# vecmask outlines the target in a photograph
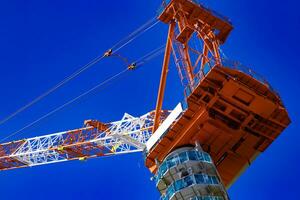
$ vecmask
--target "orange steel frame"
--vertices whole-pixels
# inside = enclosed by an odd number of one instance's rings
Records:
[[[258,154],[266,149],[290,123],[288,115],[278,95],[272,90],[270,86],[257,80],[249,75],[235,69],[231,66],[224,66],[218,47],[225,42],[233,27],[228,20],[203,6],[195,3],[191,0],[171,0],[169,4],[165,4],[163,12],[159,15],[159,20],[169,25],[169,30],[157,101],[154,131],[158,128],[159,111],[162,107],[171,49],[180,77],[185,88],[185,95],[188,107],[181,117],[171,126],[169,130],[147,154],[146,165],[154,174],[157,169],[157,164],[162,161],[171,152],[177,148],[188,145],[192,145],[199,141],[204,149],[211,154],[225,185],[229,187],[244,169],[255,159]],[[199,43],[201,47],[195,48],[191,42]]]
[[[163,101],[165,90],[166,83],[167,79],[168,69],[170,59],[172,44],[172,40],[174,33],[175,23],[173,20],[170,24],[168,34],[167,40],[166,47],[163,64],[161,75],[159,88],[157,102],[155,112],[154,123],[153,130],[154,133],[156,129],[157,129],[159,125],[159,121],[162,108]]]
[[[191,61],[188,43],[192,34],[196,31],[198,35],[199,39],[203,41],[203,48],[202,52],[197,52],[199,58],[197,60],[201,60],[201,69],[209,60],[209,51],[218,63],[221,59],[219,51],[219,46],[220,42],[224,43],[232,28],[231,24],[223,21],[213,16],[208,14],[204,17],[195,16],[188,18],[186,14],[187,10],[185,7],[189,7],[194,6],[193,2],[185,0],[176,0],[167,5],[162,6],[166,6],[165,11],[159,18],[162,22],[169,24],[169,29],[167,38],[166,47],[163,64],[160,81],[156,106],[156,114],[154,122],[153,133],[158,127],[158,123],[160,116],[160,112],[159,112],[162,108],[166,83],[169,64],[171,52],[171,50],[175,51],[172,45],[176,39],[182,43],[181,51],[182,57],[184,57],[186,64],[185,72],[180,72],[180,74],[186,73],[187,78],[189,83],[191,84],[194,78],[193,65]],[[174,38],[174,32],[176,25],[177,25],[181,34]],[[214,33],[215,28],[216,29],[220,30],[220,26],[223,26],[218,38]],[[207,12],[204,8],[198,7],[198,13]],[[206,23],[210,20],[207,18],[212,18],[213,23]],[[200,24],[195,25],[195,21]]]
[[[212,15],[205,9],[200,7],[194,10],[193,16],[187,16],[186,12],[188,12],[190,8],[194,6],[193,1],[181,0],[176,0],[167,5],[166,4],[165,12],[159,16],[159,20],[169,24],[169,28],[163,64],[160,81],[156,106],[156,113],[153,131],[157,129],[159,124],[158,123],[160,116],[160,111],[162,108],[166,83],[171,50],[175,51],[172,45],[178,41],[182,44],[179,51],[186,63],[186,66],[180,74],[186,74],[189,84],[191,84],[194,78],[194,72],[193,68],[198,64],[193,65],[192,61],[191,63],[189,42],[191,35],[196,31],[199,39],[203,41],[203,48],[202,52],[197,51],[198,57],[198,61],[201,60],[201,70],[210,58],[209,53],[218,62],[220,62],[221,56],[220,58],[219,47],[220,43],[224,43],[229,34],[232,29],[232,27],[230,23],[217,18]],[[176,25],[178,26],[180,33],[175,39],[174,37],[174,32]],[[218,35],[214,34],[214,30],[221,30]],[[194,13],[205,13],[205,14],[199,17]]]

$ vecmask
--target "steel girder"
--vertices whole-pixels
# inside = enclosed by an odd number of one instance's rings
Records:
[[[121,154],[137,152],[143,151],[146,143],[152,134],[154,112],[150,112],[140,117],[134,117],[126,113],[120,121],[113,122],[106,124],[107,129],[104,131],[92,126],[87,126],[79,129],[57,133],[37,137],[11,142],[0,144],[0,170],[6,170],[10,169],[35,166],[72,160],[85,160],[89,158]]]

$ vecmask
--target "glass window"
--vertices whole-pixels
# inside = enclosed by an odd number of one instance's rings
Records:
[[[176,181],[174,185],[176,190],[177,191],[185,187],[185,182],[184,184],[183,180],[178,180],[180,181]]]
[[[204,182],[204,177],[202,175],[198,174],[196,175],[195,176],[197,184],[203,184]]]
[[[160,167],[160,169],[161,175],[165,173],[167,170],[167,162],[163,163]]]
[[[214,184],[218,184],[219,182],[217,178],[218,177],[213,176],[212,179],[212,183]]]
[[[192,176],[187,176],[189,177],[185,177],[184,180],[186,184],[186,186],[189,186],[193,184],[194,182]]]
[[[198,160],[203,161],[204,161],[204,158],[203,153],[199,152],[197,152]]]
[[[206,153],[204,153],[204,160],[208,162],[211,162],[211,160],[210,156]]]
[[[170,159],[169,162],[169,168],[170,168],[176,165],[177,162],[175,161],[178,160],[174,157]]]
[[[195,151],[189,151],[188,154],[189,159],[192,160],[198,160],[197,157],[197,155]]]
[[[175,190],[173,186],[170,186],[167,191],[166,196],[171,197],[175,192]]]
[[[182,163],[188,160],[187,152],[183,152],[179,154],[180,160],[181,164]]]

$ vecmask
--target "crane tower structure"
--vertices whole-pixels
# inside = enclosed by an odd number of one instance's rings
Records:
[[[224,44],[233,28],[232,24],[229,19],[206,7],[196,0],[164,0],[158,14],[158,19],[169,26],[168,34],[156,106],[155,110],[137,118],[126,113],[120,122],[103,123],[95,120],[87,120],[84,127],[80,129],[6,143],[0,145],[0,170],[4,170],[72,160],[84,160],[88,158],[143,151],[145,156],[145,164],[153,174],[156,186],[160,193],[162,200],[224,200],[229,199],[226,190],[253,161],[263,151],[275,140],[290,123],[290,119],[279,95],[264,78],[238,62],[225,59],[220,54],[220,45]],[[184,90],[184,103],[179,103],[173,111],[163,111],[162,108],[168,69],[172,53]]]

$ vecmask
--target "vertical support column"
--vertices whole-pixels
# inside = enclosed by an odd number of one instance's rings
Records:
[[[169,28],[166,46],[163,64],[161,75],[159,88],[156,106],[153,131],[154,133],[157,129],[159,124],[160,115],[161,113],[160,112],[162,107],[164,96],[165,89],[167,77],[168,69],[170,58],[171,51],[172,47],[172,39],[174,35],[174,31],[176,23],[174,22],[176,21],[172,21],[169,26]]]
[[[187,65],[186,68],[187,66],[187,73],[189,81],[189,82],[191,85],[194,78],[193,70],[192,65],[191,59],[190,57],[188,47],[189,49],[187,42],[184,46],[184,48],[183,48],[186,61]]]
[[[209,35],[211,38],[212,42],[211,42],[213,47],[214,55],[214,56],[216,60],[216,64],[221,64],[221,58],[219,50],[219,43],[217,39],[216,38],[215,34],[212,32],[211,31]]]
[[[217,64],[221,64],[221,59],[219,51],[219,45],[218,45],[216,40],[212,42],[214,51],[214,53],[216,61]]]
[[[203,55],[201,63],[201,68],[202,70],[205,64],[206,64],[208,60],[207,55],[208,57],[208,50],[209,50],[206,44],[204,42],[203,47],[203,52],[202,57]]]

